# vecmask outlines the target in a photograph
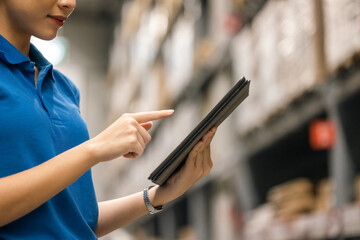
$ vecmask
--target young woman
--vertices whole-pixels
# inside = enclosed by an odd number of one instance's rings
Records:
[[[198,180],[209,172],[212,167],[210,155],[210,143],[215,133],[215,128],[208,132],[200,142],[194,147],[182,169],[162,186],[156,186],[123,198],[97,203],[92,182],[90,169],[96,164],[122,156],[133,158],[140,156],[151,137],[148,132],[152,125],[151,121],[170,116],[173,111],[167,110],[122,115],[119,119],[96,137],[89,139],[86,125],[79,113],[79,92],[72,82],[56,70],[52,66],[30,42],[31,35],[48,40],[55,38],[58,30],[74,10],[76,5],[76,0],[0,0],[0,222],[0,239],[95,239],[127,224],[180,196]]]

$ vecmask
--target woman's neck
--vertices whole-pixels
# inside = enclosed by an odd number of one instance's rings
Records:
[[[7,32],[2,32],[0,26],[0,34],[6,39],[21,52],[26,56],[29,57],[30,43],[30,37],[24,40],[17,36],[12,34],[8,34]]]
[[[11,22],[10,22],[8,17],[5,15],[0,7],[0,35],[1,35],[6,39],[21,52],[26,56],[29,57],[30,41],[31,36],[32,35],[21,32],[19,32],[15,30],[16,28],[12,26]]]

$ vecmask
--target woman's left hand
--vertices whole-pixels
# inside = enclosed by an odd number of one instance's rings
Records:
[[[148,190],[148,196],[151,204],[155,207],[163,205],[177,198],[185,192],[200,179],[209,173],[213,165],[210,154],[210,144],[217,129],[214,127],[207,133],[205,135],[199,143],[197,143],[189,155],[184,165],[171,177],[167,181],[164,185],[160,186],[158,185]],[[124,226],[134,221],[149,212],[144,203],[142,191],[126,197],[99,203],[99,218],[97,227],[95,231],[96,235],[100,237],[114,230]]]
[[[213,164],[211,159],[210,148],[210,144],[214,136],[216,131],[216,127],[213,127],[210,131],[205,134],[201,141],[196,144],[191,152],[190,152],[186,161],[182,168],[171,177],[169,178],[165,184],[161,186],[157,186],[149,190],[149,199],[153,206],[158,206],[163,205],[175,199],[180,196],[185,192],[200,179],[208,174],[212,168]]]

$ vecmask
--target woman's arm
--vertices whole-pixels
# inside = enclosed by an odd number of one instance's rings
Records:
[[[184,166],[175,174],[162,186],[157,186],[149,190],[149,199],[153,206],[158,206],[163,205],[175,199],[181,195],[201,178],[209,173],[213,165],[210,155],[210,144],[217,128],[212,128],[194,148],[189,155]],[[104,236],[110,232],[126,225],[132,222],[142,216],[148,213],[148,211],[145,205],[142,192],[140,192],[126,197],[99,203],[99,215],[98,224],[95,233],[98,237]]]
[[[27,214],[41,205],[71,184],[89,169],[96,164],[92,157],[88,148],[87,144],[83,144],[63,153],[42,164],[28,170],[6,177],[0,179],[0,227],[5,225]]]
[[[27,214],[41,205],[71,184],[93,166],[102,161],[110,160],[123,155],[132,158],[136,157],[142,154],[146,145],[151,139],[150,134],[145,130],[151,127],[150,121],[170,116],[173,111],[157,111],[132,114],[125,114],[104,131],[94,138],[55,157],[37,166],[22,172],[12,175],[6,177],[0,178],[0,227],[5,225]]]

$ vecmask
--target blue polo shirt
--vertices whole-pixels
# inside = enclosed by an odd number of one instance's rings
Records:
[[[89,139],[87,127],[79,112],[79,92],[73,83],[55,69],[32,44],[30,50],[30,60],[4,38],[0,34],[0,178],[20,172],[38,165],[75,146]],[[31,239],[96,239],[94,232],[98,218],[98,207],[96,199],[90,169],[74,183],[35,210],[21,218],[7,225],[0,228],[0,239],[22,240]],[[34,81],[34,64],[40,68],[36,87]]]

